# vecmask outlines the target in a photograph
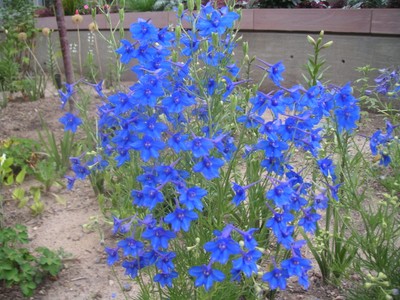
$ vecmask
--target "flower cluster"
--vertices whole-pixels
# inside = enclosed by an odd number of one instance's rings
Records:
[[[239,68],[233,59],[233,50],[236,46],[233,25],[240,15],[225,8],[215,9],[209,4],[201,7],[198,14],[192,13],[178,17],[192,23],[191,30],[178,29],[174,34],[166,28],[158,29],[149,21],[140,19],[129,28],[134,42],[122,39],[118,52],[123,63],[129,63],[134,59],[138,62],[132,69],[139,79],[126,92],[120,91],[107,98],[96,88],[105,101],[99,109],[99,133],[104,154],[87,163],[82,163],[80,159],[72,161],[75,177],[69,177],[70,181],[85,178],[94,167],[107,168],[105,161],[119,169],[133,162],[141,167],[142,173],[136,176],[138,187],[130,191],[131,201],[137,212],[135,216],[122,219],[115,217],[113,232],[127,235],[113,248],[106,248],[110,266],[121,259],[127,275],[134,279],[142,268],[154,266],[157,272],[152,279],[162,286],[172,287],[174,278],[187,275],[177,273],[178,253],[173,250],[174,239],[191,234],[198,224],[209,239],[201,241],[209,259],[201,265],[187,267],[196,287],[203,286],[208,291],[215,283],[224,281],[227,276],[223,271],[229,263],[231,280],[240,282],[244,277],[256,276],[260,272],[264,273],[262,279],[269,283],[270,289],[285,288],[288,277],[295,276],[306,289],[309,285],[307,272],[311,269],[311,262],[302,256],[301,249],[305,242],[296,240],[296,229],[301,226],[306,233],[315,233],[317,222],[321,217],[318,211],[326,208],[329,195],[336,199],[339,185],[336,180],[334,163],[329,157],[319,158],[324,131],[321,120],[328,119],[335,124],[339,132],[353,132],[360,115],[357,101],[352,95],[350,86],[326,88],[320,83],[307,89],[300,85],[288,88],[282,86],[284,66],[281,62],[272,65],[259,59],[260,65],[277,89],[265,94],[258,86],[242,87],[248,80],[239,79]],[[224,216],[213,216],[210,203],[244,211],[256,201],[251,196],[257,190],[263,191],[259,217],[263,217],[263,228],[253,228],[254,220],[249,220],[246,226],[239,226],[232,222],[214,221]],[[322,194],[314,195],[317,183],[307,182],[304,175],[293,162],[294,148],[314,158],[315,166],[330,184]],[[242,176],[233,176],[232,170],[241,157],[246,161],[256,161],[260,170],[256,181],[237,180]],[[260,230],[267,230],[274,235],[271,239],[287,250],[288,258],[280,261],[278,257],[265,257],[264,249],[270,245],[257,239]],[[273,263],[273,269],[264,271],[258,264],[263,258]],[[228,121],[238,125],[235,130],[223,125]],[[249,103],[238,103],[238,98],[246,99]],[[272,117],[264,117],[267,110]]]
[[[379,69],[380,75],[374,80],[376,84],[375,91],[380,94],[389,96],[390,97],[395,98],[400,96],[400,70],[399,68],[391,70],[391,69]]]
[[[375,156],[379,155],[379,160],[381,165],[387,166],[390,164],[391,160],[388,149],[393,141],[398,143],[398,139],[395,139],[393,134],[395,128],[400,125],[393,126],[388,120],[386,123],[386,135],[381,130],[377,130],[370,138],[370,147],[371,153]]]

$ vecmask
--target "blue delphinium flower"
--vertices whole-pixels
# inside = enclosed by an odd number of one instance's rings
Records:
[[[189,270],[189,274],[194,277],[196,277],[195,282],[195,287],[198,287],[203,285],[206,290],[208,292],[216,281],[219,282],[224,281],[225,277],[224,273],[219,270],[215,269],[212,268],[210,263],[207,267],[207,265],[197,266],[191,267]]]
[[[321,217],[322,216],[318,214],[313,212],[311,208],[303,209],[304,217],[299,220],[298,225],[303,227],[306,232],[314,233],[316,229],[316,223]]]
[[[113,248],[105,247],[105,251],[107,254],[108,255],[107,259],[107,263],[110,267],[112,265],[119,260],[119,257],[118,252],[119,248]]]
[[[252,273],[257,273],[258,269],[257,265],[257,261],[261,258],[262,254],[259,250],[254,249],[247,252],[242,252],[240,257],[232,261],[232,265],[234,270],[237,270],[243,272],[247,277],[251,277]]]
[[[177,232],[178,231],[182,230],[187,232],[188,231],[190,227],[190,223],[198,218],[197,214],[193,211],[184,209],[176,208],[176,210],[165,217],[164,216],[164,221],[171,224],[173,230]]]
[[[194,157],[198,158],[200,157],[209,155],[210,151],[214,148],[214,145],[210,139],[199,137],[195,137],[192,141],[188,143],[188,146],[190,150],[191,150]]]
[[[343,107],[335,110],[335,114],[337,119],[338,128],[339,132],[348,131],[346,132],[350,133],[356,128],[357,128],[356,122],[360,119],[360,107],[354,104],[352,105]]]
[[[266,273],[262,276],[262,280],[268,282],[271,289],[272,290],[279,288],[282,290],[286,290],[287,279],[289,275],[286,269],[283,269],[275,268],[271,271]]]
[[[178,277],[178,273],[174,271],[170,271],[172,272],[164,273],[158,273],[154,276],[153,280],[160,283],[161,287],[165,287],[166,286],[171,287],[173,286],[172,281],[173,279]]]
[[[194,165],[193,170],[196,172],[200,172],[207,180],[211,180],[217,177],[219,177],[219,168],[220,168],[224,165],[224,161],[220,158],[204,156],[205,157],[202,157],[198,163]]]
[[[173,261],[175,259],[176,255],[176,253],[172,252],[167,252],[157,251],[156,254],[157,257],[155,263],[156,267],[160,270],[165,273],[167,273],[171,270],[174,270],[175,267]]]
[[[239,254],[241,250],[239,245],[236,241],[232,239],[230,233],[232,229],[232,225],[227,225],[223,231],[217,237],[214,241],[207,242],[204,246],[204,249],[209,252],[211,252],[211,259],[222,264],[226,264],[228,261],[230,256],[233,255]]]
[[[328,158],[324,158],[317,161],[319,167],[322,174],[327,177],[329,176],[333,177],[332,178],[334,182],[336,178],[335,171],[335,167],[332,160]]]
[[[162,141],[151,138],[150,136],[144,135],[142,139],[138,138],[135,142],[131,143],[132,148],[136,150],[140,151],[141,158],[146,162],[150,160],[152,158],[158,158],[160,154],[159,155],[159,151],[165,148],[165,144]]]
[[[307,259],[303,258],[299,256],[294,256],[281,262],[281,266],[289,272],[287,273],[291,276],[296,276],[300,277],[303,276],[304,272],[306,272],[312,268],[311,265],[311,261]]]
[[[189,210],[198,209],[196,210],[202,211],[203,207],[203,205],[201,199],[205,196],[207,195],[207,191],[199,187],[195,186],[180,192],[181,194],[179,198],[180,203],[185,205]]]
[[[148,21],[140,18],[139,17],[138,22],[134,23],[130,26],[130,31],[132,35],[132,38],[138,40],[142,43],[149,43],[158,40],[158,31],[156,27]]]
[[[59,119],[59,120],[64,126],[64,130],[66,131],[70,131],[74,133],[75,133],[78,127],[78,126],[82,124],[82,120],[80,118],[69,112],[67,112],[64,116]]]
[[[121,55],[120,60],[122,63],[126,64],[130,62],[130,60],[134,58],[134,46],[127,40],[123,39],[119,41],[122,43],[122,46],[115,51],[117,53]]]
[[[157,227],[151,228],[152,227],[147,227],[147,229],[142,233],[142,237],[145,239],[149,240],[154,249],[158,249],[162,248],[167,249],[168,247],[169,240],[176,237],[176,234],[173,232],[165,229],[161,227]]]
[[[123,240],[119,241],[118,244],[117,244],[119,248],[123,249],[123,252],[124,256],[131,256],[136,257],[140,254],[143,249],[144,246],[142,242],[138,241],[131,237],[128,237]]]

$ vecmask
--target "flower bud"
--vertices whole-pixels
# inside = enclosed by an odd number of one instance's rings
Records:
[[[95,22],[91,22],[88,26],[89,31],[92,32],[97,31],[98,29],[97,23]]]
[[[179,3],[178,8],[178,14],[177,12],[179,18],[180,17],[181,17],[183,13],[184,8],[182,3]]]
[[[242,46],[243,50],[243,54],[244,56],[248,55],[248,51],[249,45],[248,47],[248,42],[246,41],[247,42],[243,42]]]
[[[190,11],[190,12],[194,10],[194,0],[188,0],[187,3],[188,10]]]
[[[307,39],[310,44],[315,46],[316,45],[316,41],[309,35],[307,35]]]
[[[178,42],[180,40],[181,36],[181,27],[179,26],[178,25],[175,29],[175,38]]]
[[[201,9],[202,0],[197,0],[196,3],[196,9],[199,10]]]
[[[367,281],[364,285],[365,288],[368,289],[372,287],[372,283],[368,282]]]
[[[396,296],[400,294],[400,293],[399,289],[395,289],[397,288],[393,289],[392,289],[391,293],[393,293],[391,294]]]
[[[27,39],[27,34],[24,32],[20,32],[18,35],[18,40],[21,41],[26,41]]]
[[[390,300],[394,299],[393,298],[392,296],[387,294],[385,297],[385,299]]]
[[[320,38],[323,38],[324,34],[324,30],[321,30],[319,34]]]
[[[42,34],[47,37],[49,36],[51,31],[48,27],[44,27],[43,29],[42,27]]]
[[[384,273],[380,272],[379,271],[377,278],[378,280],[382,280],[387,279],[387,277]]]
[[[321,49],[328,48],[333,44],[333,41],[330,41],[328,42],[323,45],[322,45]]]

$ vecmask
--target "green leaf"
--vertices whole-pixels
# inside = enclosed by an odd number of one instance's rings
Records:
[[[12,175],[11,175],[7,177],[6,181],[6,185],[10,185],[14,183],[14,179]]]
[[[25,190],[22,188],[16,188],[13,190],[12,197],[13,199],[21,201],[25,198]]]
[[[18,184],[20,184],[24,181],[26,173],[26,171],[24,167],[18,174],[16,177],[16,179],[15,179]]]

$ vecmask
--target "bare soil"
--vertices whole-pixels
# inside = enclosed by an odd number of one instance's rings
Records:
[[[121,268],[116,267],[120,283],[106,263],[106,256],[104,252],[104,245],[112,245],[116,243],[110,232],[111,227],[104,222],[96,198],[88,182],[77,182],[75,187],[71,192],[60,186],[52,187],[50,193],[41,195],[45,205],[45,212],[37,217],[33,216],[28,208],[18,209],[16,203],[11,198],[11,189],[5,188],[2,192],[5,199],[4,208],[5,221],[8,226],[19,223],[27,225],[29,229],[30,245],[31,249],[42,246],[61,251],[63,255],[63,269],[57,277],[42,284],[31,299],[55,300],[84,299],[125,299],[124,294],[131,299],[138,295],[138,289],[135,284],[122,274]],[[64,114],[60,109],[60,103],[54,89],[46,92],[46,98],[33,102],[13,100],[9,102],[6,108],[0,111],[0,141],[12,137],[22,137],[38,140],[37,132],[42,129],[39,114],[58,137],[64,132],[62,126],[57,120]],[[329,286],[323,285],[316,265],[311,275],[311,288],[306,292],[294,282],[289,283],[287,291],[279,294],[277,298],[282,300],[307,299],[311,300],[322,299],[330,299],[341,300],[346,298],[343,290]],[[17,288],[7,289],[0,285],[0,300],[12,300],[24,299],[22,295]],[[366,124],[369,132],[373,131],[382,121],[373,116]],[[85,229],[84,224],[97,223],[94,231]],[[65,205],[58,203],[52,194],[56,194],[65,200]],[[37,185],[38,183],[28,178],[24,185]],[[119,283],[124,287],[125,293],[120,290]],[[346,288],[345,282],[342,289]],[[349,281],[358,279],[354,278]]]

